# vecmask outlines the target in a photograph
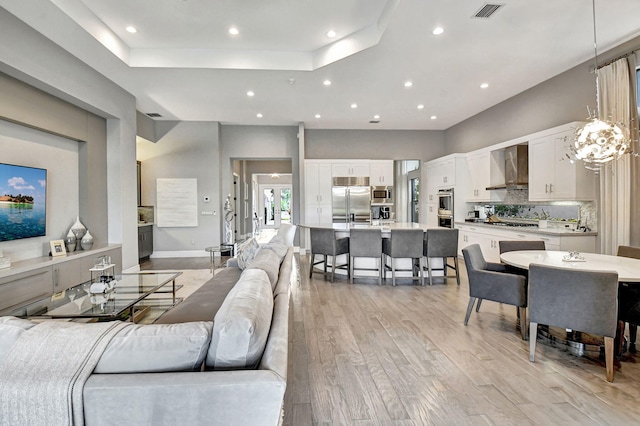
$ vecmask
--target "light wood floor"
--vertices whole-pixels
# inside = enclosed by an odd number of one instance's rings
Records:
[[[635,356],[627,356],[616,370],[614,383],[606,383],[604,365],[539,343],[535,363],[528,362],[528,342],[520,340],[514,307],[485,301],[479,313],[473,312],[467,327],[462,324],[469,296],[466,273],[461,267],[462,282],[459,288],[452,277],[446,285],[424,286],[404,285],[379,287],[373,282],[350,285],[346,280],[324,281],[321,273],[308,280],[308,258],[300,255],[301,281],[292,291],[293,306],[287,393],[285,399],[285,425],[366,425],[559,424],[640,425],[640,369]]]

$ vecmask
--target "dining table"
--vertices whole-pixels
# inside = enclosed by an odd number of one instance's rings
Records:
[[[526,251],[516,251],[501,253],[500,258],[503,263],[515,267],[527,270],[531,264],[538,264],[568,269],[592,271],[615,271],[618,275],[618,283],[640,283],[640,259],[592,253],[581,253],[562,251],[528,250]],[[562,334],[562,338],[566,343],[570,351],[576,355],[583,355],[585,346],[582,335],[571,331]],[[620,356],[622,349],[622,337],[624,330],[624,323],[619,323],[618,330],[615,340],[615,353],[616,357]],[[552,341],[560,336],[556,332],[555,336],[549,330],[539,329],[547,339]],[[592,340],[586,343],[593,343]]]
[[[538,264],[568,269],[595,271],[615,271],[618,275],[618,282],[636,282],[640,283],[640,259],[636,259],[618,256],[590,253],[576,253],[574,257],[570,257],[571,252],[563,251],[530,250],[526,251],[514,251],[502,253],[500,256],[501,261],[505,264],[519,268],[528,270],[530,264]]]

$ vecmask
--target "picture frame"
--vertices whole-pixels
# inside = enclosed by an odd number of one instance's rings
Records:
[[[244,182],[244,200],[248,200],[248,197],[249,187],[247,182]]]
[[[66,254],[66,249],[64,240],[51,240],[50,242],[51,256],[55,257],[58,256],[65,256]]]

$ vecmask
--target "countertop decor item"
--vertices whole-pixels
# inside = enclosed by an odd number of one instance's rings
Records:
[[[74,252],[76,249],[76,245],[77,241],[76,237],[71,229],[70,229],[65,238],[65,242],[66,248],[68,252]]]
[[[89,231],[87,231],[85,235],[82,237],[81,242],[81,246],[83,250],[89,250],[93,247],[94,239],[92,235],[91,235]]]
[[[51,256],[55,257],[58,256],[62,256],[66,255],[65,241],[63,240],[52,240],[50,242]]]

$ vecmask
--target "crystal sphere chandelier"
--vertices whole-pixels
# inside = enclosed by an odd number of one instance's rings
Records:
[[[570,147],[572,153],[577,160],[582,160],[586,168],[593,170],[598,170],[605,164],[613,160],[616,160],[628,152],[630,147],[629,138],[626,129],[622,123],[615,123],[611,121],[602,120],[598,117],[599,113],[598,62],[598,57],[596,35],[596,27],[595,0],[592,0],[594,49],[595,53],[594,59],[595,63],[594,71],[596,78],[596,107],[595,112],[591,115],[590,120],[584,127],[576,129],[575,140]]]

